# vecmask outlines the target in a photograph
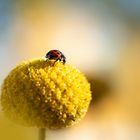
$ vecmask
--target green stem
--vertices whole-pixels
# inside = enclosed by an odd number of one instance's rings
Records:
[[[45,140],[45,133],[46,129],[44,128],[39,128],[39,140]]]

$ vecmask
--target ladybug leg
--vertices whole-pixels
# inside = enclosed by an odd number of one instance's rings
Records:
[[[66,62],[66,60],[65,59],[62,60],[63,62],[64,65]]]
[[[66,62],[66,60],[61,58],[58,58],[58,59],[57,58],[53,64],[53,67],[58,60],[64,62],[62,63],[65,64]]]
[[[59,57],[58,60],[57,58],[53,64],[54,67],[55,63],[59,60],[60,62],[61,60]]]

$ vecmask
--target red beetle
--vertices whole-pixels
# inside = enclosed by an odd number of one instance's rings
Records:
[[[46,54],[46,58],[50,60],[56,60],[54,63],[59,60],[60,61],[62,61],[64,65],[66,62],[66,58],[63,54],[63,53],[58,50],[51,50]]]

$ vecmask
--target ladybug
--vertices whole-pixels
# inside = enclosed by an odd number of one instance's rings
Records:
[[[54,65],[56,61],[57,63],[58,60],[63,62],[64,65],[66,62],[66,58],[63,54],[63,53],[58,50],[51,50],[46,54],[46,58],[50,60],[55,60]]]

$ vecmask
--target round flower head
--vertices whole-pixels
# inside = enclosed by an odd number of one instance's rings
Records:
[[[2,108],[6,116],[10,119],[20,124],[28,126],[33,126],[50,128],[54,129],[66,127],[70,126],[78,122],[83,118],[87,111],[91,98],[90,84],[89,84],[84,75],[75,68],[68,64],[64,64],[58,61],[54,64],[54,61],[47,61],[43,59],[36,59],[38,60],[33,60],[25,62],[19,65],[11,71],[9,75],[6,77],[2,86],[2,93],[1,98]]]

